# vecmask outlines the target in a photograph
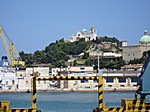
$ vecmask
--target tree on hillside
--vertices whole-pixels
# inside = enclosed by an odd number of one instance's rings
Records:
[[[26,66],[29,66],[34,63],[33,54],[29,53],[30,54],[25,53],[22,51],[19,53],[21,58],[22,58],[23,61],[25,61]]]
[[[94,40],[93,42],[99,44],[97,43],[108,42],[116,43],[114,42],[119,43],[121,42],[115,37],[109,38],[111,37],[104,36],[106,37],[96,38],[95,42]]]

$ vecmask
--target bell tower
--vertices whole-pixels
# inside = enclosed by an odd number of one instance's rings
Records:
[[[96,40],[97,34],[97,33],[96,29],[93,25],[90,30],[90,40]]]

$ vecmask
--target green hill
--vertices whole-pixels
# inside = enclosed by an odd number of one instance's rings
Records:
[[[44,50],[40,51],[39,50],[35,51],[32,55],[31,53],[29,54],[22,52],[24,51],[20,52],[20,54],[21,58],[26,62],[26,66],[36,65],[43,64],[46,66],[53,67],[61,67],[61,66],[65,67],[68,65],[66,65],[68,60],[71,59],[71,56],[77,56],[82,53],[84,53],[84,55],[83,56],[79,56],[78,59],[73,62],[73,65],[78,65],[83,64],[81,65],[86,65],[90,66],[95,65],[96,68],[97,66],[97,59],[92,57],[89,57],[89,55],[87,51],[91,48],[91,46],[97,45],[101,45],[104,42],[108,42],[115,43],[117,44],[113,46],[116,50],[117,51],[121,50],[119,49],[120,43],[118,39],[114,37],[113,38],[107,37],[106,36],[102,38],[98,38],[94,41],[86,41],[83,39],[78,40],[80,41],[72,42],[65,42],[63,38],[58,41],[54,42],[56,43],[51,43],[47,46],[46,46]],[[111,66],[109,67],[113,67],[117,68],[118,67],[117,63],[119,62],[107,62],[102,60],[100,61],[101,67],[101,68]],[[108,51],[106,50],[111,51],[111,49],[109,48],[107,49],[101,48],[101,50]],[[120,61],[122,59],[116,59]],[[93,49],[96,50],[97,50],[97,48]],[[84,60],[84,64],[83,62]]]

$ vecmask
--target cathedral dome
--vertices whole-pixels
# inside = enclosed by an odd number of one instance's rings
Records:
[[[150,43],[150,36],[146,33],[148,33],[147,30],[145,30],[144,35],[141,37],[140,42],[141,43]]]
[[[82,28],[82,32],[86,32],[86,31],[85,27],[83,30]]]

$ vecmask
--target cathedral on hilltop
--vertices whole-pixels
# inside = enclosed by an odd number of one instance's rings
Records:
[[[145,30],[144,34],[141,38],[138,45],[123,46],[123,54],[122,52],[123,56],[122,54],[124,60],[128,62],[131,60],[137,59],[142,57],[144,51],[146,51],[150,50],[150,36],[148,34],[147,30]]]
[[[127,45],[127,41],[121,41],[121,45],[120,47],[122,48],[122,52],[120,54],[119,52],[119,57],[122,56],[124,61],[129,62],[131,60],[138,59],[142,57],[143,53],[144,52],[150,50],[150,36],[148,35],[148,31],[146,30],[145,29],[144,34],[141,38],[140,37],[139,44],[135,45]],[[83,31],[79,31],[75,34],[72,34],[70,41],[70,42],[74,42],[80,40],[82,38],[86,39],[85,40],[85,41],[89,41],[96,40],[98,38],[102,38],[105,36],[97,36],[97,31],[95,27],[93,25],[90,29],[90,31],[91,32],[87,33],[86,29],[81,30]],[[97,53],[97,51],[93,51],[91,50],[90,49],[89,54],[93,56],[93,55],[95,56],[99,55]],[[104,46],[114,44],[114,43],[107,42],[103,42],[102,45]],[[112,50],[112,53],[114,53],[116,52]],[[100,56],[103,54],[99,54]]]
[[[83,38],[86,40],[84,41],[89,41],[96,40],[97,35],[97,31],[95,27],[93,25],[90,30],[90,33],[91,34],[87,33],[86,29],[81,30],[83,31],[79,31],[75,34],[72,34],[70,41],[70,42],[74,42],[79,40],[79,39]]]

